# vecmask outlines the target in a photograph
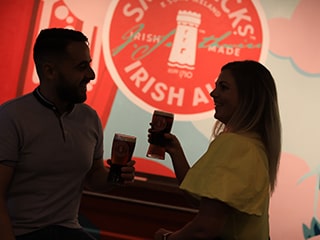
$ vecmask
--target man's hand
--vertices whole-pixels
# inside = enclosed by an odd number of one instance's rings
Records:
[[[134,182],[135,171],[135,167],[134,166],[136,162],[135,160],[130,160],[126,165],[121,168],[121,177],[123,180],[125,184],[131,183]],[[109,159],[108,158],[107,162],[110,166],[111,164],[111,160]]]

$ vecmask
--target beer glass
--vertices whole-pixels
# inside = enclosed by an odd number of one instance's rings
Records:
[[[118,133],[115,133],[113,140],[111,154],[111,164],[108,179],[109,182],[114,183],[123,183],[123,179],[121,177],[121,168],[127,164],[127,162],[131,160],[134,150],[136,141],[136,137]]]
[[[172,113],[155,110],[153,114],[151,125],[152,132],[151,133],[151,141],[149,146],[147,152],[146,156],[152,158],[163,160],[165,159],[165,154],[164,141],[163,134],[165,133],[169,133],[171,130],[173,123],[174,118],[174,114]]]

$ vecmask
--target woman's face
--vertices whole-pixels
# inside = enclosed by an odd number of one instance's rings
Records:
[[[226,125],[228,123],[236,109],[238,105],[239,96],[238,95],[238,89],[234,78],[229,70],[225,70],[220,73],[215,85],[215,88],[210,94],[214,101],[215,107],[215,113],[214,117]]]

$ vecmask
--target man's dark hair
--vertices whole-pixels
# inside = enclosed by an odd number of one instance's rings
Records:
[[[38,75],[41,76],[41,70],[40,66],[44,61],[49,60],[55,57],[59,57],[63,56],[66,52],[66,47],[72,42],[88,42],[88,38],[81,32],[69,29],[59,28],[48,28],[50,29],[45,29],[40,32],[35,42],[33,50],[33,57]]]

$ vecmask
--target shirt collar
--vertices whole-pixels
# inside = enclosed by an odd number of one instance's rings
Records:
[[[38,86],[33,92],[33,94],[40,103],[44,106],[52,110],[58,115],[63,115],[69,113],[73,110],[74,106],[75,105],[71,105],[69,109],[65,112],[63,113],[59,113],[58,109],[55,105],[41,94],[40,89]]]
[[[33,94],[38,101],[43,105],[48,108],[52,109],[53,111],[57,112],[57,107],[51,102],[44,97],[40,92],[39,87],[37,87],[33,92]]]

